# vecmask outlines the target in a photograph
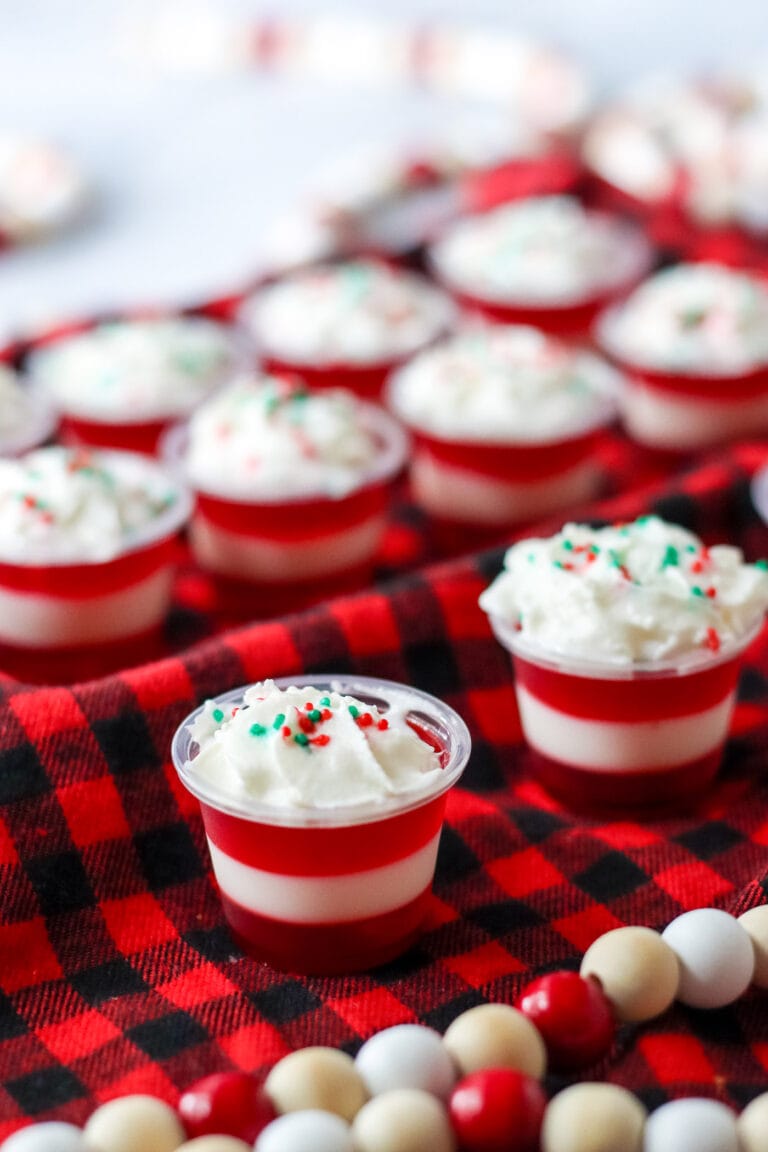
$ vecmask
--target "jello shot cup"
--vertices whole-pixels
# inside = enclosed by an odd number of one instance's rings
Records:
[[[455,311],[449,298],[421,275],[375,260],[360,259],[334,264],[316,265],[294,271],[262,287],[243,303],[239,319],[253,346],[260,367],[266,373],[300,380],[310,389],[342,387],[368,399],[377,400],[390,373],[412,355],[445,335],[454,323]]]
[[[169,608],[178,534],[190,514],[191,497],[164,468],[138,454],[108,451],[89,453],[55,447],[32,452],[20,460],[0,462],[0,501],[8,527],[0,539],[0,669],[21,679],[61,681],[99,674],[146,656],[160,632]]]
[[[653,257],[651,247],[640,229],[622,219],[584,207],[574,197],[552,196],[521,200],[459,221],[447,229],[429,251],[429,266],[438,283],[449,292],[463,313],[495,323],[531,325],[563,339],[589,340],[591,324],[602,309],[625,294],[649,272]]]
[[[620,370],[625,383],[619,395],[622,420],[630,437],[645,447],[666,452],[692,452],[730,440],[763,434],[768,428],[768,289],[759,277],[712,264],[697,264],[672,267],[646,280],[624,301],[606,310],[594,326],[597,345]]]
[[[240,381],[204,406],[189,425],[176,428],[163,440],[162,451],[193,491],[195,500],[189,535],[195,559],[213,578],[222,610],[260,615],[286,611],[364,586],[371,578],[386,527],[393,484],[405,465],[408,439],[399,425],[382,409],[349,393],[331,389],[314,392],[275,377]]]
[[[199,315],[161,315],[149,317],[127,317],[69,329],[44,341],[24,357],[25,369],[60,415],[59,438],[63,443],[155,454],[162,434],[172,425],[188,416],[200,403],[246,366],[243,341],[233,328]]]
[[[322,675],[283,679],[225,693],[184,719],[172,743],[172,759],[183,785],[198,798],[215,877],[230,931],[248,954],[281,970],[336,975],[371,968],[396,958],[417,940],[429,918],[432,885],[447,794],[462,774],[470,752],[470,734],[458,714],[436,698],[407,686],[373,678]],[[245,785],[232,789],[232,769],[209,758],[227,744],[221,733],[209,730],[237,723],[242,731],[236,759],[247,766],[249,749],[276,746],[269,754],[285,775],[271,783],[265,799],[254,799]],[[375,795],[356,782],[348,786],[368,798],[349,803],[345,772],[355,752],[346,742],[345,728],[386,766],[391,779],[403,776],[415,751],[428,767],[412,786]],[[319,795],[325,786],[318,774],[337,787],[337,803]],[[333,759],[335,746],[343,747],[343,764]],[[205,710],[206,740],[198,733]],[[282,709],[272,719],[271,702]],[[394,742],[392,752],[385,751],[388,737]]]
[[[768,576],[762,568],[741,563],[739,550],[720,545],[709,550],[688,533],[648,516],[633,525],[591,532],[584,526],[566,525],[553,547],[542,550],[540,541],[522,541],[508,571],[481,598],[496,637],[512,656],[516,694],[523,734],[534,755],[535,772],[551,792],[575,810],[641,812],[689,806],[707,790],[719,768],[735,702],[741,656],[761,630],[768,597]],[[530,580],[540,580],[539,593],[522,591],[522,563],[530,567]],[[509,574],[518,585],[512,612],[502,583]],[[555,591],[561,596],[547,623],[543,622],[544,602]],[[652,550],[643,559],[637,542],[645,535]],[[674,654],[652,658],[645,653],[671,647]],[[579,603],[582,618],[568,621]],[[634,537],[624,552],[619,541]],[[676,631],[673,613],[680,614]],[[545,566],[557,567],[553,576]]]

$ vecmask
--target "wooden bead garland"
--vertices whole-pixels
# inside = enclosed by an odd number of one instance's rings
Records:
[[[564,1038],[553,1034],[548,1051],[545,1039],[558,1023],[558,996],[546,998],[552,986],[539,978],[524,989],[518,1002],[524,1009],[537,985],[545,988],[532,1016],[507,1004],[487,1004],[470,1009],[452,1021],[444,1036],[422,1025],[398,1025],[373,1035],[353,1058],[333,1048],[311,1047],[292,1052],[273,1067],[263,1085],[250,1092],[243,1073],[222,1073],[204,1079],[185,1093],[178,1111],[154,1097],[137,1095],[112,1100],[96,1109],[82,1130],[71,1124],[51,1122],[32,1125],[5,1139],[1,1152],[259,1152],[439,1152],[615,1152],[768,1152],[768,1091],[754,1099],[739,1116],[721,1102],[703,1098],[672,1100],[647,1116],[643,1105],[628,1091],[610,1083],[573,1083],[547,1103],[539,1084]],[[735,1001],[751,983],[768,989],[768,908],[766,904],[735,918],[717,909],[698,909],[679,916],[661,934],[642,927],[619,928],[598,938],[585,952],[579,974],[562,973],[564,989],[586,982],[590,995],[567,999],[565,1015],[594,1010],[604,1033],[600,992],[618,1021],[643,1022],[663,1013],[675,998],[696,1007],[719,1007]],[[546,1019],[544,1038],[531,1019]]]

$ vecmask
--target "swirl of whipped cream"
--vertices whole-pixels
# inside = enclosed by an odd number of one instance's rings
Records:
[[[507,302],[562,304],[591,298],[642,274],[648,266],[648,248],[636,229],[606,215],[585,209],[576,198],[565,196],[543,196],[515,202],[457,223],[431,248],[431,259],[439,278],[452,287],[486,299]]]
[[[131,453],[80,450],[54,446],[36,450],[17,460],[0,459],[0,555],[3,560],[29,564],[42,563],[100,562],[164,534],[170,534],[181,524],[189,509],[189,499],[157,463]]]
[[[200,317],[170,317],[166,318],[107,322],[56,342],[30,355],[29,372],[38,380],[61,410],[73,415],[110,422],[134,422],[185,414],[196,406],[237,366],[234,336],[222,325]]]
[[[422,277],[370,261],[358,260],[340,264],[301,269],[258,291],[243,307],[241,318],[260,349],[294,363],[317,365],[345,362],[372,364],[403,357],[423,347],[447,330],[453,320],[453,307],[449,300]]]
[[[544,656],[623,666],[711,657],[722,649],[744,640],[761,621],[768,607],[768,564],[746,564],[740,549],[723,544],[707,548],[695,534],[654,516],[642,516],[633,522],[597,529],[571,522],[553,537],[521,540],[506,552],[503,571],[480,596],[480,605],[509,637],[511,646]]]
[[[388,397],[393,409],[408,425],[447,439],[492,442],[535,442],[570,436],[609,420],[615,411],[612,395],[618,384],[618,376],[599,358],[567,345],[529,326],[493,326],[468,328],[452,338],[419,354],[393,377]]]
[[[190,738],[200,748],[189,764],[190,773],[234,799],[243,798],[282,808],[334,808],[374,802],[429,787],[442,768],[439,754],[409,726],[403,707],[395,700],[385,712],[354,697],[310,686],[290,686],[282,689],[270,680],[250,686],[237,706],[208,701],[191,726]]]
[[[226,496],[267,500],[308,495],[343,496],[380,471],[402,459],[404,439],[385,414],[341,389],[310,391],[296,382],[266,376],[238,379],[199,408],[190,421],[183,467],[192,486]]]
[[[621,360],[652,368],[701,373],[703,377],[745,372],[768,363],[768,290],[761,279],[751,274],[717,265],[683,264],[660,271],[640,285],[623,303],[608,313],[600,323],[599,337],[606,350]]]

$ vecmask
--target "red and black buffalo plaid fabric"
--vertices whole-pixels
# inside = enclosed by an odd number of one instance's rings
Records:
[[[737,913],[765,901],[768,890],[768,636],[748,652],[731,739],[718,785],[694,812],[653,822],[586,820],[560,807],[534,781],[520,733],[509,660],[493,638],[476,597],[501,566],[501,548],[425,567],[418,522],[405,508],[388,537],[389,576],[366,593],[328,601],[302,613],[218,632],[206,623],[206,588],[194,569],[181,570],[174,613],[174,654],[89,683],[46,687],[0,682],[0,1138],[31,1118],[82,1121],[99,1101],[130,1092],[150,1092],[172,1101],[196,1078],[220,1069],[264,1070],[292,1048],[325,1043],[353,1052],[373,1031],[398,1022],[420,1021],[442,1030],[462,1010],[485,1001],[510,1001],[532,975],[559,968],[577,968],[583,951],[599,933],[635,922],[661,928],[684,909],[713,904]],[[432,922],[418,946],[399,960],[368,974],[335,978],[300,978],[279,973],[242,955],[227,933],[214,886],[196,803],[178,784],[169,756],[170,739],[180,720],[205,697],[258,678],[314,671],[373,674],[409,683],[444,698],[465,717],[475,743],[462,785],[451,794],[438,862]],[[650,1107],[675,1095],[706,1094],[739,1107],[768,1086],[768,993],[752,991],[733,1007],[705,1014],[678,1006],[650,1024],[623,1028],[611,1055],[587,1074],[632,1087]],[[615,449],[613,479],[634,480],[632,489],[578,513],[607,521],[654,510],[715,540],[737,542],[752,560],[768,553],[768,532],[750,505],[749,476],[768,460],[768,446],[741,446],[658,483],[625,450]]]

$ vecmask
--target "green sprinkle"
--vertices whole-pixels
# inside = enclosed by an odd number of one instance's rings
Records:
[[[591,544],[589,549],[590,553],[595,555],[599,555],[601,550],[599,546],[593,543]]]
[[[691,591],[692,595],[699,597],[703,597],[704,593],[700,586],[692,586]]]
[[[530,563],[535,563],[536,561],[536,557],[535,553],[531,552],[527,554],[527,561]]]
[[[349,713],[355,720],[359,715],[359,709],[354,705],[350,705],[348,708]]]
[[[563,564],[560,560],[556,560],[554,561],[553,562],[553,566],[558,569],[563,569]]]
[[[285,722],[285,714],[279,712],[274,719],[272,727],[276,730],[282,727]]]
[[[308,713],[309,719],[316,723],[322,718],[322,714],[318,709],[314,709]]]
[[[679,566],[679,552],[673,545],[667,545],[662,561],[661,566],[662,569],[672,566]]]
[[[570,540],[564,540],[562,544],[563,549],[567,551],[572,551],[574,546]]]
[[[265,735],[267,731],[266,727],[258,723],[253,723],[250,728],[250,733],[255,736],[261,736]]]
[[[609,548],[608,553],[610,560],[611,566],[618,568],[622,567],[622,562],[615,550]]]
[[[302,746],[307,746],[309,743],[309,736],[302,732],[297,732],[293,738],[296,743]]]
[[[695,553],[697,550],[696,546],[692,544],[690,544],[686,546],[686,551],[689,553]]]
[[[224,712],[219,708],[213,709],[212,715],[213,719],[217,722],[223,721],[224,717]]]
[[[327,696],[320,698],[319,702],[322,706],[327,707],[331,707],[331,702],[330,697]]]
[[[641,526],[649,522],[652,518],[649,514],[645,514],[640,516],[636,520],[636,524]]]
[[[768,560],[764,559],[759,559],[755,562],[755,566],[759,569],[764,571],[768,570]]]

